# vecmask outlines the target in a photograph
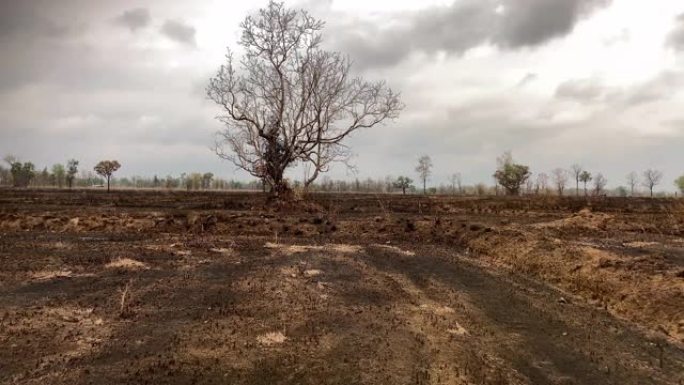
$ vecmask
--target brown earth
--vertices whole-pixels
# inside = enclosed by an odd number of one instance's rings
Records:
[[[0,347],[0,384],[627,384],[683,384],[684,378],[684,205],[678,200],[538,198],[480,198],[313,194],[305,203],[269,207],[263,195],[243,193],[126,192],[0,190]]]

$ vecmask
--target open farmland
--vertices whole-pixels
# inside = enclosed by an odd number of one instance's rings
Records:
[[[393,195],[313,195],[303,203],[277,207],[265,204],[267,196],[254,193],[193,193],[153,191],[80,191],[0,190],[0,351],[0,384],[629,384],[683,384],[684,375],[684,205],[679,200],[623,199],[422,197]]]

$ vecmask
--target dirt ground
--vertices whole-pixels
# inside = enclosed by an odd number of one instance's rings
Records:
[[[684,384],[684,203],[677,200],[626,199],[417,197],[392,195],[313,195],[304,203],[272,207],[257,193],[130,192],[0,190],[0,384],[627,384]]]

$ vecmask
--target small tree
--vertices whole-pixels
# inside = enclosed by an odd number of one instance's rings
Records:
[[[412,185],[413,181],[409,178],[404,176],[399,176],[396,181],[393,182],[393,186],[402,190],[402,192],[405,196],[406,192],[406,189],[409,189],[413,187]]]
[[[587,194],[587,185],[592,179],[592,175],[587,171],[582,171],[579,177],[579,180],[583,183],[584,187],[584,191],[585,197]]]
[[[65,180],[66,171],[64,165],[60,164],[55,164],[52,168],[52,174],[54,179],[54,183],[57,187],[62,188],[64,184]]]
[[[617,195],[621,197],[627,197],[629,193],[626,187],[622,186],[619,186],[616,190]]]
[[[209,172],[202,174],[202,180],[201,185],[202,183],[202,189],[210,189],[212,180],[213,180],[214,176],[214,174]]]
[[[28,187],[32,180],[35,176],[35,167],[32,162],[28,162],[22,163],[13,159],[12,158],[10,165],[11,166],[10,171],[13,181],[13,187]]]
[[[643,185],[650,190],[650,196],[653,197],[653,191],[654,187],[660,183],[663,175],[661,171],[652,169],[648,169],[643,172]]]
[[[0,185],[3,185],[8,184],[11,179],[11,175],[10,170],[0,165]]]
[[[506,190],[506,194],[511,195],[518,195],[520,191],[520,188],[530,176],[529,167],[519,164],[514,163],[513,159],[509,151],[501,157],[497,159],[498,168],[493,175],[498,184],[502,186]]]
[[[455,173],[450,176],[452,194],[456,194],[457,191],[461,195],[463,192],[462,179],[461,174],[457,172],[458,173]]]
[[[681,194],[684,194],[684,175],[681,176],[675,180],[675,184],[679,190]]]
[[[424,194],[427,194],[426,183],[427,179],[431,176],[431,170],[433,165],[431,159],[427,154],[423,156],[418,159],[418,164],[415,170],[418,174],[423,183],[423,190]]]
[[[639,178],[637,173],[633,171],[626,176],[626,180],[628,185],[630,188],[630,196],[634,196],[636,187],[639,183]]]
[[[575,164],[571,166],[571,172],[576,182],[576,196],[579,196],[579,183],[581,180],[581,176],[584,170],[583,169],[581,165]],[[585,194],[586,196],[586,191]]]
[[[567,184],[568,178],[568,174],[567,170],[560,168],[555,168],[552,172],[554,182],[559,196],[563,196],[564,191]]]
[[[597,196],[601,195],[607,183],[607,179],[600,173],[598,173],[594,178],[594,194]]]
[[[67,162],[66,179],[67,186],[70,190],[73,186],[74,181],[78,172],[78,169],[79,161],[75,160],[76,159],[72,159]]]
[[[525,194],[530,195],[534,192],[534,184],[535,184],[532,178],[531,177],[526,181],[525,186]]]
[[[541,193],[545,194],[547,193],[549,176],[545,173],[541,173],[537,175],[535,189],[537,194]]]
[[[107,192],[110,192],[110,185],[111,177],[114,172],[118,171],[121,166],[119,162],[115,160],[102,160],[94,167],[94,171],[99,175],[106,178],[107,186]]]

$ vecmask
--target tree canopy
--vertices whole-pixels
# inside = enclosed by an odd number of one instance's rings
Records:
[[[499,184],[505,189],[508,195],[518,195],[520,191],[520,188],[530,176],[531,174],[528,166],[514,163],[512,155],[508,152],[498,159],[498,168],[494,174],[494,177]]]

